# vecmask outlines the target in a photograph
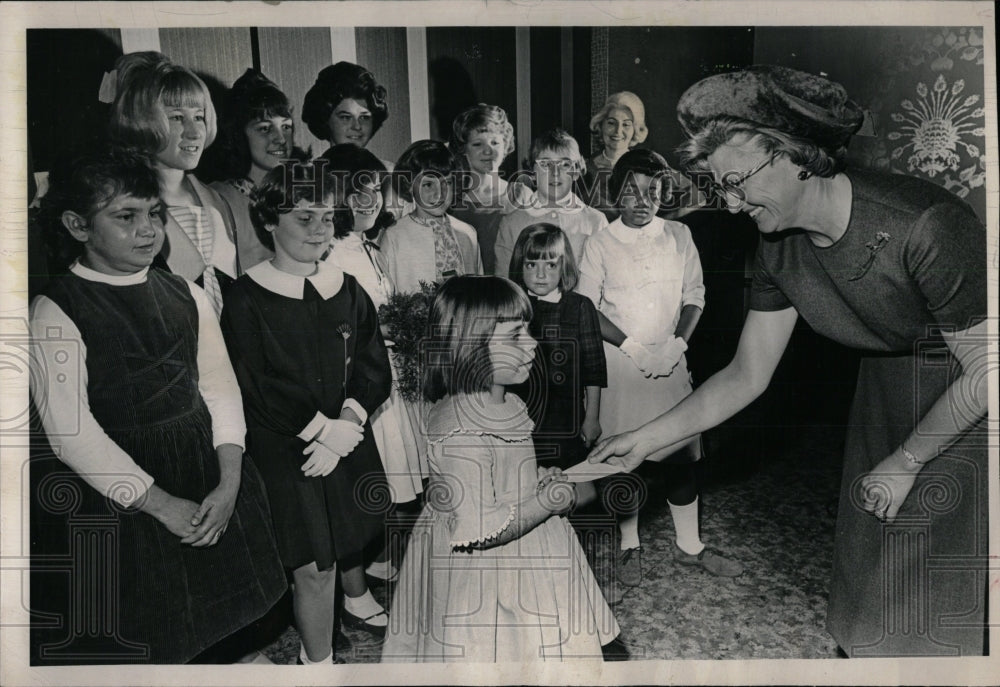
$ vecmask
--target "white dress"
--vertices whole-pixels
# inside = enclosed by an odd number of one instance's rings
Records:
[[[591,298],[597,308],[627,335],[643,345],[652,348],[667,342],[675,332],[683,306],[691,304],[704,308],[705,298],[700,261],[688,226],[678,222],[656,218],[642,229],[629,228],[618,219],[588,239],[580,267],[581,277],[576,291]],[[671,376],[648,379],[618,347],[605,343],[609,385],[601,395],[601,424],[606,436],[632,430],[667,411],[692,392],[690,376],[683,356]],[[676,447],[690,446],[699,447],[701,442],[697,436]]]
[[[404,503],[414,500],[422,491],[422,479],[428,475],[425,443],[419,440],[411,422],[411,416],[394,383],[389,399],[369,417],[394,503]],[[377,308],[386,303],[394,290],[383,264],[379,249],[372,244],[364,242],[360,234],[352,233],[345,238],[334,240],[326,262],[354,276],[367,293]],[[395,360],[390,346],[389,356],[396,375]]]

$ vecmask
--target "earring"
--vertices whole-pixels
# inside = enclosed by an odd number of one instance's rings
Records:
[[[808,179],[812,176],[811,172],[804,170],[800,170],[797,176],[800,181],[804,181]]]

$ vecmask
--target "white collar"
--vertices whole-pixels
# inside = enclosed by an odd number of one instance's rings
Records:
[[[624,243],[629,244],[633,243],[641,238],[650,239],[657,237],[664,232],[664,220],[659,217],[655,217],[645,226],[637,229],[625,226],[620,217],[609,224],[607,228],[611,233],[613,237]]]
[[[538,300],[551,303],[560,303],[562,296],[562,291],[558,288],[556,288],[544,296],[540,296],[533,294]]]
[[[77,260],[69,268],[70,272],[80,277],[89,281],[98,282],[119,286],[124,286],[140,284],[145,282],[149,268],[144,268],[137,272],[126,275],[112,275],[100,272],[91,268],[86,267]]]
[[[572,190],[566,198],[561,201],[555,202],[549,201],[543,202],[539,199],[537,191],[533,191],[528,200],[526,209],[531,215],[539,216],[545,213],[552,211],[569,214],[581,212],[586,206],[576,195]]]
[[[289,274],[274,267],[272,262],[268,260],[254,266],[246,271],[246,275],[265,289],[286,297],[301,300],[303,297],[305,280],[308,279],[316,290],[324,300],[331,298],[339,292],[343,284],[344,274],[342,270],[324,261],[318,263],[316,272],[312,275],[305,277]]]

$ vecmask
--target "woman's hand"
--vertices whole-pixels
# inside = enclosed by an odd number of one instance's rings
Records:
[[[907,460],[899,450],[884,459],[870,472],[863,477],[861,483],[863,499],[862,505],[865,510],[884,522],[893,522],[900,508],[905,501],[922,467]]]
[[[581,437],[586,447],[590,447],[599,439],[603,432],[598,418],[593,418],[588,415],[584,420],[581,427]]]
[[[599,443],[590,453],[587,459],[590,463],[606,462],[613,465],[621,466],[627,471],[631,471],[638,467],[656,447],[647,445],[644,441],[640,441],[640,435],[636,430],[607,438]]]
[[[234,510],[239,488],[239,483],[221,484],[206,496],[191,518],[190,523],[194,529],[191,534],[181,539],[181,543],[188,544],[194,547],[202,547],[216,544],[224,533]]]
[[[324,477],[330,474],[338,465],[341,456],[335,453],[317,440],[309,444],[303,452],[304,455],[309,455],[310,457],[301,468],[305,476],[310,477]]]

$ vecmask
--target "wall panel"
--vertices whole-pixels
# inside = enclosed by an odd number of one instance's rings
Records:
[[[206,81],[215,99],[218,87],[227,88],[252,64],[250,29],[246,27],[234,28],[170,28],[160,29],[161,51],[177,63],[189,67]]]
[[[410,126],[410,111],[406,41],[406,28],[395,28],[358,27],[356,31],[357,62],[371,71],[388,92],[389,118],[369,144],[371,151],[383,159],[394,162],[412,141]]]
[[[301,120],[302,104],[306,93],[314,82],[319,70],[331,64],[330,32],[328,28],[312,27],[260,27],[258,33],[261,71],[278,85],[288,97],[294,108],[297,143],[304,148],[311,148],[314,156],[322,154],[329,145],[313,136]]]

